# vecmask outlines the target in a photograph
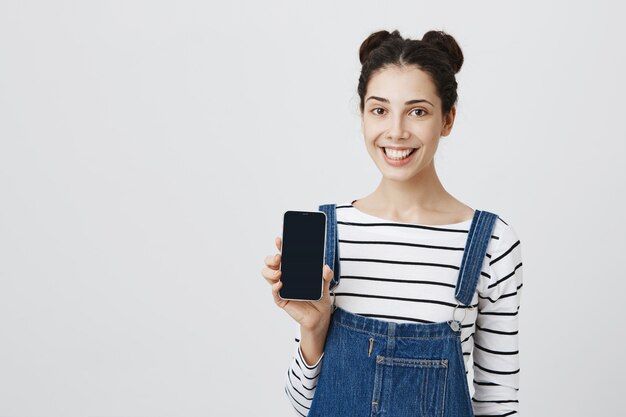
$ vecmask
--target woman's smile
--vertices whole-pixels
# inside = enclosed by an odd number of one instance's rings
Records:
[[[390,165],[398,167],[399,166],[403,166],[411,162],[414,158],[414,156],[420,148],[408,148],[404,150],[394,150],[390,148],[379,147],[381,153],[385,161]]]

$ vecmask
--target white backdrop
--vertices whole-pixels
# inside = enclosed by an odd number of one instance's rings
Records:
[[[459,75],[458,115],[452,134],[442,140],[435,160],[445,188],[473,208],[495,211],[515,227],[523,247],[524,287],[520,314],[521,408],[523,416],[615,416],[621,413],[625,369],[623,324],[625,229],[625,128],[623,123],[626,63],[624,15],[609,1],[409,1],[388,2],[370,1],[232,1],[211,5],[205,1],[0,1],[0,416],[295,416],[282,387],[294,345],[295,322],[273,303],[269,286],[261,276],[264,256],[275,253],[274,237],[281,234],[282,214],[287,209],[316,209],[320,203],[345,202],[370,194],[381,177],[363,146],[357,109],[358,47],[372,31],[397,29],[405,36],[419,38],[430,29],[444,29],[457,39],[467,59]]]

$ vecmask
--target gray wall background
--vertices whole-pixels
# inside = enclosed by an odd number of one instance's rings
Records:
[[[357,110],[358,46],[374,30],[398,28],[403,35],[419,39],[429,29],[443,29],[457,38],[467,59],[459,75],[458,115],[452,134],[442,142],[435,160],[445,187],[470,206],[496,212],[515,226],[523,245],[524,285],[521,313],[521,405],[524,416],[620,415],[626,368],[623,353],[624,245],[625,128],[623,123],[626,61],[623,13],[608,1],[339,2],[235,1],[214,5],[201,1],[0,1],[0,416],[190,416],[295,415],[282,388],[294,347],[295,321],[273,304],[270,287],[260,275],[264,256],[275,253],[274,237],[279,235],[285,209],[316,209],[320,203],[345,202],[368,195],[381,177],[362,144]]]

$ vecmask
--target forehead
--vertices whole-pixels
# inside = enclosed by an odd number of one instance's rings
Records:
[[[404,67],[392,66],[383,69],[373,74],[368,83],[367,89],[366,98],[372,95],[389,99],[392,103],[396,101],[404,103],[406,101],[413,99],[424,98],[434,103],[439,100],[434,83],[428,73],[414,66]]]

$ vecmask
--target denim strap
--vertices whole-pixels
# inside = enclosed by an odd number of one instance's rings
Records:
[[[319,211],[326,213],[326,236],[325,259],[325,263],[329,265],[333,271],[334,275],[330,285],[330,289],[334,288],[335,286],[339,284],[340,276],[339,248],[338,241],[336,217],[336,204],[324,204],[319,206]]]
[[[462,305],[469,305],[472,299],[479,281],[482,265],[485,257],[488,244],[490,240],[493,227],[497,218],[496,214],[487,211],[475,210],[467,238],[456,286],[455,297]]]

